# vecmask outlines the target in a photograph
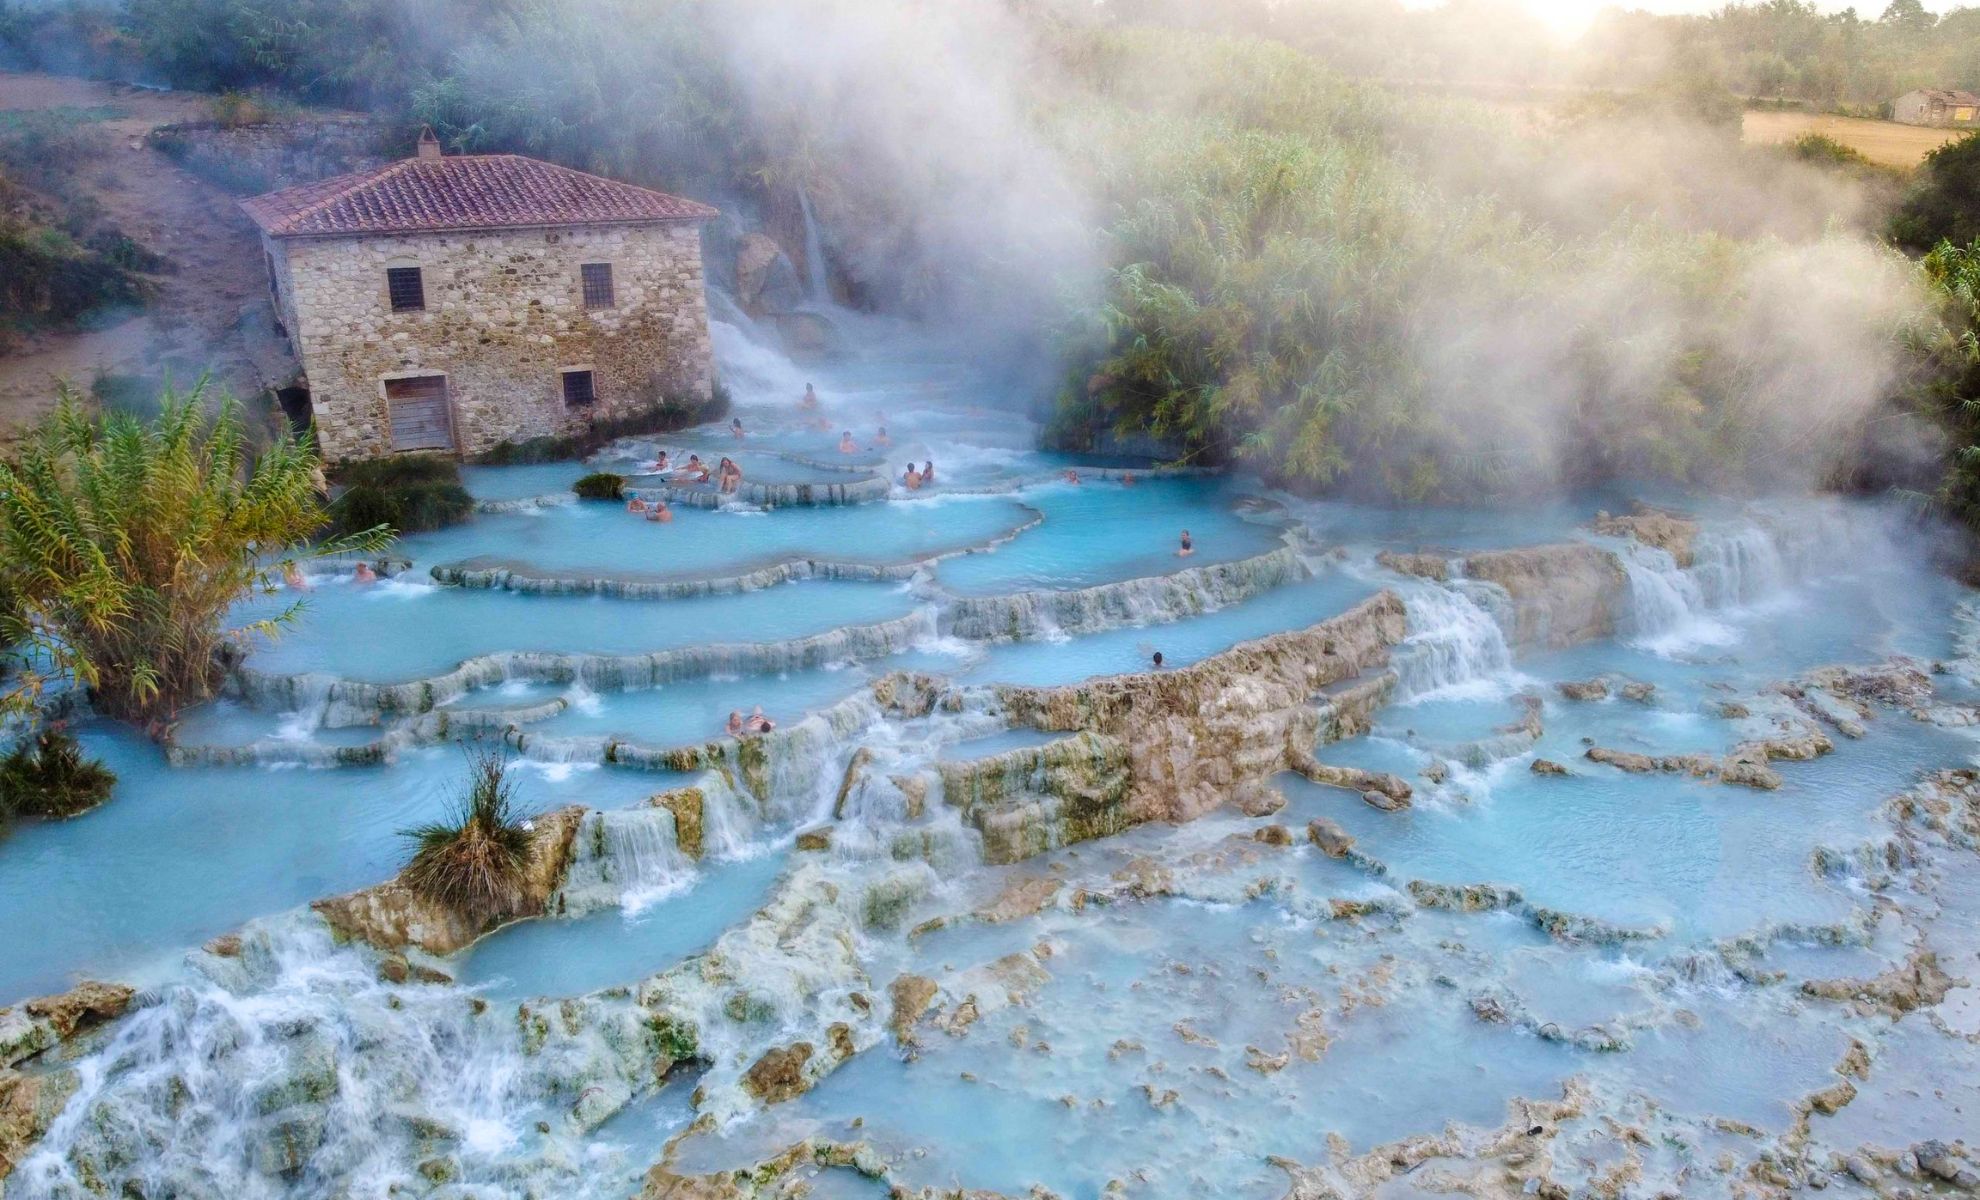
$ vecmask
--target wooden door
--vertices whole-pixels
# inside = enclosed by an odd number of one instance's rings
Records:
[[[430,375],[386,381],[393,451],[454,450],[453,426],[446,375]]]

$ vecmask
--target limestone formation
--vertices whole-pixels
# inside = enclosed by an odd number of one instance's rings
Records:
[[[674,816],[676,845],[687,858],[698,860],[702,857],[704,846],[704,823],[705,797],[701,788],[687,787],[668,791],[649,798],[647,806],[667,809]]]
[[[800,1041],[787,1046],[777,1047],[765,1052],[743,1075],[742,1084],[747,1092],[768,1105],[790,1100],[808,1090],[810,1083],[804,1070],[813,1056],[814,1048],[810,1043]]]
[[[1613,516],[1605,512],[1599,513],[1592,526],[1596,532],[1609,537],[1629,538],[1669,553],[1678,567],[1687,569],[1693,566],[1695,560],[1693,544],[1699,532],[1699,523],[1688,516],[1639,504],[1630,515]]]
[[[1377,564],[1398,573],[1441,582],[1449,581],[1451,572],[1451,559],[1445,556],[1426,552],[1409,553],[1382,551],[1376,555]]]
[[[1329,857],[1338,859],[1345,857],[1355,844],[1355,840],[1337,823],[1321,816],[1310,821],[1307,829],[1309,841]]]
[[[1533,650],[1564,647],[1614,635],[1618,615],[1628,596],[1628,576],[1615,556],[1595,546],[1577,542],[1475,554],[1464,560],[1465,577],[1499,586],[1511,600],[1511,626],[1507,636],[1517,650]]]
[[[316,901],[313,906],[340,939],[362,941],[380,950],[416,949],[439,957],[456,953],[507,920],[542,915],[557,891],[572,860],[574,844],[586,810],[575,805],[535,817],[530,852],[524,873],[521,905],[505,917],[485,922],[473,921],[422,896],[399,879],[334,898]]]
[[[1061,688],[999,687],[998,700],[1020,722],[1046,730],[1085,730],[1117,748],[1125,769],[1121,826],[1152,820],[1191,821],[1226,801],[1265,786],[1317,740],[1317,719],[1307,700],[1327,687],[1386,665],[1389,648],[1405,636],[1405,614],[1399,597],[1385,592],[1344,614],[1309,628],[1249,642],[1192,666],[1172,671],[1105,678]]]

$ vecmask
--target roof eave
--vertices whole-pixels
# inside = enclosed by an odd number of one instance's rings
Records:
[[[711,210],[705,213],[666,217],[646,217],[611,220],[490,224],[469,224],[411,228],[352,231],[311,231],[285,230],[256,223],[268,237],[286,240],[336,240],[390,237],[410,237],[468,233],[515,232],[600,227],[620,227],[704,223],[719,216],[719,211]]]

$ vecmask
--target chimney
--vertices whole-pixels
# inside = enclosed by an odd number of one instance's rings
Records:
[[[430,126],[424,126],[418,140],[417,147],[417,159],[424,161],[436,161],[442,158],[442,146]]]

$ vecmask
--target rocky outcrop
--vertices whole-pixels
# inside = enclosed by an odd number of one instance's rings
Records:
[[[792,262],[775,240],[761,233],[752,232],[742,236],[737,245],[734,267],[736,298],[743,310],[753,316],[794,311],[805,301],[804,287]]]
[[[1015,862],[1058,847],[1114,834],[1136,823],[1127,806],[1131,780],[1128,750],[1118,739],[1093,733],[1082,733],[1037,747],[1026,747],[979,760],[939,763],[945,802],[961,810],[965,820],[982,833],[984,861],[994,864]]]
[[[317,901],[311,907],[320,914],[340,940],[360,941],[385,951],[416,949],[439,957],[456,953],[506,921],[542,915],[562,884],[586,810],[576,805],[536,816],[529,859],[525,869],[521,905],[503,918],[479,923],[432,902],[398,879],[346,895]]]
[[[1288,767],[1312,782],[1357,793],[1373,807],[1387,811],[1396,811],[1410,807],[1414,790],[1407,782],[1392,774],[1319,762],[1310,754],[1298,752],[1291,756]]]
[[[1805,761],[1829,752],[1834,745],[1820,733],[1758,740],[1743,743],[1721,759],[1700,753],[1655,756],[1597,746],[1587,749],[1585,758],[1634,774],[1658,772],[1687,775],[1763,790],[1777,790],[1784,782],[1769,764],[1776,760]]]
[[[1916,948],[1905,961],[1876,976],[1865,979],[1806,980],[1801,991],[1808,996],[1853,1004],[1861,1011],[1879,1011],[1896,1016],[1939,1004],[1957,983],[1939,966],[1937,953]]]
[[[792,1099],[808,1090],[809,1084],[804,1071],[815,1050],[809,1042],[797,1042],[787,1046],[774,1047],[763,1054],[742,1076],[742,1085],[745,1091],[766,1105],[772,1105]]]
[[[1667,552],[1679,568],[1688,569],[1694,565],[1695,558],[1693,544],[1701,528],[1697,521],[1681,514],[1638,504],[1630,515],[1615,516],[1605,512],[1598,513],[1592,527],[1596,533],[1606,536],[1631,539]]]
[[[88,981],[65,993],[32,999],[11,1007],[0,1008],[0,1068],[12,1067],[125,1014],[136,993],[128,986]]]
[[[40,1139],[81,1083],[76,1070],[68,1068],[42,1069],[39,1064],[17,1069],[51,1050],[117,1020],[128,1011],[137,993],[128,986],[87,981],[64,993],[29,1000],[19,1005],[0,1009],[0,1193],[5,1193],[4,1181]]]
[[[1386,667],[1390,649],[1406,635],[1406,616],[1400,597],[1385,591],[1344,614],[1308,628],[1246,643],[1192,666],[1171,671],[1105,678],[1057,688],[999,687],[995,693],[1002,708],[1017,722],[1048,731],[1086,730],[1126,768],[1118,805],[1120,826],[1154,820],[1191,821],[1226,801],[1269,786],[1269,780],[1309,753],[1319,736],[1319,719],[1311,699],[1331,686]]]
[[[959,596],[949,605],[942,622],[946,632],[971,640],[1020,640],[1048,633],[1073,635],[1127,626],[1168,622],[1218,609],[1307,577],[1307,569],[1293,548],[1286,547],[1249,559],[1190,568],[1172,574],[1120,581],[1077,590],[1043,590],[1000,596]]]
[[[700,859],[703,853],[704,814],[706,799],[702,790],[693,786],[668,791],[652,797],[646,802],[648,806],[667,809],[674,816],[676,845],[689,859]]]
[[[1378,564],[1397,573],[1440,582],[1447,582],[1452,577],[1452,560],[1449,556],[1425,552],[1409,553],[1390,551],[1382,551],[1375,556]]]
[[[1498,586],[1510,599],[1510,620],[1506,622],[1508,639],[1518,651],[1561,648],[1612,636],[1617,630],[1617,618],[1629,595],[1628,577],[1621,563],[1613,554],[1587,543],[1565,543],[1471,555],[1462,562],[1465,577]]]
[[[5,1191],[5,1181],[45,1133],[81,1084],[77,1072],[73,1069],[31,1074],[0,1066],[0,1192]]]
[[[1309,822],[1307,833],[1310,841],[1323,853],[1332,858],[1345,858],[1356,842],[1336,821],[1322,817]]]

